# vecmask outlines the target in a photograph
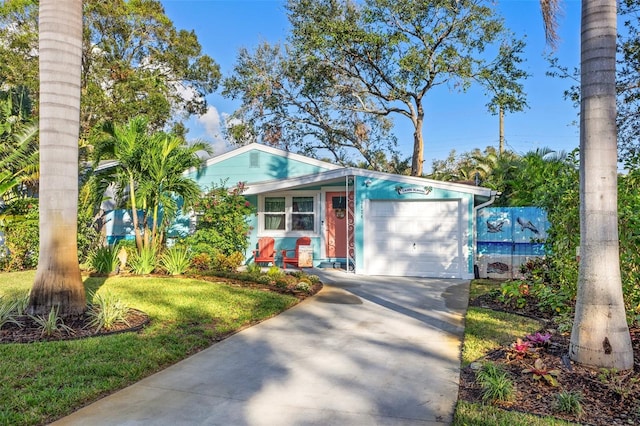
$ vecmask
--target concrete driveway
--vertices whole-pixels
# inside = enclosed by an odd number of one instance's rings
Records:
[[[413,278],[355,276],[344,272],[317,270],[326,286],[320,293],[278,316],[243,331],[181,362],[59,420],[55,425],[333,425],[439,425],[451,423],[458,390],[461,339],[463,332],[463,318],[468,298],[468,281]]]

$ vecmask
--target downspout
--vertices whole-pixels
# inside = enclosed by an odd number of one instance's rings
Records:
[[[496,191],[492,190],[489,200],[477,206],[474,206],[473,229],[474,266],[474,277],[476,277],[476,270],[478,269],[477,262],[478,257],[477,242],[477,214],[479,210],[490,205],[494,203],[497,197],[501,195],[501,192]]]

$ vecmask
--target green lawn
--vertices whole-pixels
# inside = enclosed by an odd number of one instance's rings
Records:
[[[109,292],[131,307],[147,312],[151,319],[150,326],[138,333],[128,333],[76,340],[27,344],[0,344],[0,425],[29,425],[42,424],[65,415],[102,396],[133,383],[210,345],[217,337],[278,314],[296,303],[296,298],[262,290],[241,288],[195,279],[140,277],[85,278],[86,292]],[[0,295],[8,297],[20,296],[30,289],[35,272],[0,273]]]

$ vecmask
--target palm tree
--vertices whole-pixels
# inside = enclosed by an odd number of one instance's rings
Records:
[[[615,73],[616,67],[617,7],[616,0],[582,0],[581,38],[581,90],[580,127],[580,220],[581,248],[576,309],[569,350],[571,359],[579,363],[601,368],[632,369],[634,364],[633,351],[625,313],[620,272],[618,230],[617,191],[617,143]],[[546,35],[555,41],[555,25],[553,17],[557,16],[558,0],[540,0],[548,30]]]
[[[94,181],[99,180],[104,184],[113,183],[117,186],[121,201],[126,199],[131,209],[137,247],[140,252],[145,247],[157,248],[161,233],[159,215],[162,206],[163,210],[163,224],[177,211],[177,197],[181,198],[186,208],[197,199],[201,191],[194,181],[183,176],[187,169],[200,166],[204,163],[196,154],[201,151],[211,153],[210,144],[197,141],[187,146],[181,137],[160,132],[150,136],[147,132],[147,122],[145,118],[135,117],[123,126],[106,125],[103,130],[106,137],[97,140],[94,144],[96,165],[101,159],[107,158],[115,160],[114,166],[96,175]],[[147,216],[152,218],[152,230],[148,229]],[[141,211],[144,218],[141,224],[138,215]]]
[[[96,166],[100,160],[107,158],[116,160],[118,166],[107,171],[107,175],[111,175],[108,179],[113,180],[117,185],[121,193],[126,190],[128,191],[128,198],[131,209],[137,249],[141,250],[143,246],[142,233],[139,224],[138,212],[139,206],[136,194],[137,183],[141,177],[141,167],[144,146],[148,146],[149,140],[147,133],[147,120],[143,117],[133,117],[126,125],[118,126],[107,122],[103,127],[102,137],[94,142],[94,161]]]
[[[86,307],[86,297],[78,263],[77,246],[78,162],[78,149],[82,40],[82,0],[40,0],[39,7],[40,118],[40,203],[40,249],[38,266],[27,310],[31,315],[46,315],[55,307],[62,316],[83,314]]]
[[[145,200],[151,212],[152,226],[151,232],[145,231],[145,246],[158,247],[161,240],[164,227],[160,226],[159,214],[161,206],[163,211],[162,224],[170,223],[178,209],[177,201],[179,196],[182,201],[182,208],[188,208],[200,198],[201,190],[196,181],[184,176],[184,172],[193,167],[200,167],[205,162],[196,154],[200,151],[211,153],[210,145],[204,142],[195,142],[187,146],[182,138],[174,135],[159,133],[150,138],[150,143],[142,160],[143,179],[140,183],[141,195]]]

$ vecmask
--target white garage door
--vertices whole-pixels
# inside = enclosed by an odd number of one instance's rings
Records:
[[[364,258],[366,274],[371,275],[410,276],[452,278],[462,278],[464,258],[462,249],[464,243],[461,239],[460,202],[456,200],[416,201],[372,201],[368,203],[365,213],[365,242]]]

